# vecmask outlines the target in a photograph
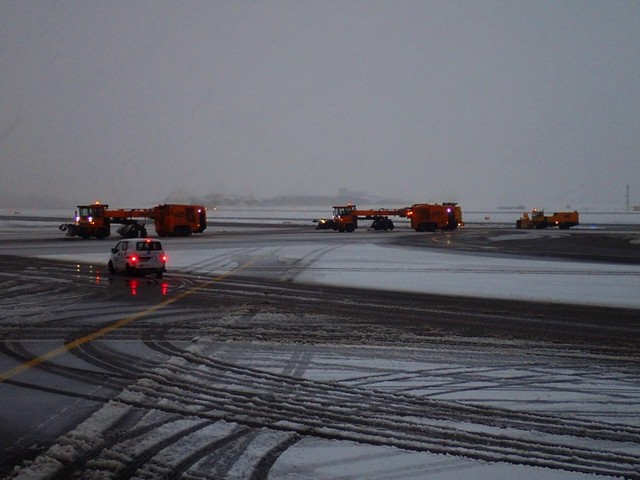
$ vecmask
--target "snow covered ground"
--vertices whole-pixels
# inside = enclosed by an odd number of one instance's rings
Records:
[[[328,232],[319,232],[316,241],[287,242],[283,245],[244,249],[240,247],[193,248],[185,241],[166,239],[163,243],[169,255],[168,270],[206,275],[224,274],[239,266],[239,258],[252,260],[251,270],[274,265],[290,265],[287,281],[414,292],[590,305],[611,306],[640,309],[640,266],[539,259],[519,259],[445,252],[441,250],[399,248],[368,242],[365,233],[361,242],[346,244],[322,243],[322,235],[334,235]],[[39,251],[38,256],[80,262],[105,263],[105,253],[67,253],[45,254]],[[526,239],[526,234],[513,236],[512,242]]]
[[[324,245],[317,239],[314,243],[292,243],[250,251],[257,262],[281,262],[300,265],[300,273],[294,281],[418,292],[596,305],[640,308],[640,266],[626,266],[554,260],[523,260],[425,250],[406,250],[395,248],[391,253],[388,247],[364,240],[355,244],[335,246],[329,243]],[[260,221],[276,223],[312,225],[312,219],[330,215],[330,209],[316,208],[224,208],[210,211],[207,234],[229,231],[231,227],[216,227],[215,222],[238,222],[238,228],[231,228],[235,232],[241,231],[243,223]],[[209,269],[194,267],[199,273],[220,274],[235,268],[240,252],[237,248],[216,248],[215,261],[211,263],[211,248],[194,249],[187,243],[166,239],[165,244],[170,257],[168,269],[180,271],[207,263]],[[2,213],[19,212],[15,219],[0,221],[0,231],[28,229],[50,229],[55,236],[54,223],[19,221],[20,216],[57,216],[61,211],[4,209]],[[604,219],[632,225],[640,219],[640,214],[606,214],[596,213],[582,214],[583,228],[597,228]],[[514,213],[465,213],[465,219],[476,227],[484,223],[511,226]],[[105,254],[62,252],[43,256],[75,261],[104,263]],[[556,230],[530,232],[529,235],[553,237],[564,233]],[[525,240],[527,236],[521,234],[512,236],[511,241]],[[510,238],[502,235],[500,242]],[[319,236],[332,233],[318,232]]]
[[[555,353],[549,346],[501,343],[498,348],[489,344],[451,345],[433,343],[422,348],[339,346],[299,346],[236,343],[221,344],[202,336],[189,349],[194,358],[234,362],[238,367],[250,369],[252,377],[236,391],[251,396],[258,413],[262,392],[254,385],[256,372],[302,378],[298,388],[319,390],[326,398],[326,410],[337,415],[344,407],[337,404],[338,387],[361,389],[383,403],[387,393],[435,399],[440,406],[478,405],[554,416],[566,423],[567,432],[580,422],[599,427],[611,423],[636,432],[640,427],[640,380],[631,365],[606,365],[599,359]],[[258,276],[284,271],[287,281],[432,293],[640,308],[640,267],[598,263],[520,259],[396,247],[375,241],[376,235],[357,231],[351,243],[324,241],[331,232],[317,232],[318,236],[280,243],[222,245],[199,246],[187,239],[166,239],[164,243],[169,254],[169,274],[173,271],[201,276],[225,274],[250,261],[247,271]],[[338,441],[311,435],[287,449],[270,471],[269,479],[449,479],[468,478],[573,479],[594,478],[592,474],[569,472],[552,458],[546,467],[521,465],[472,458],[477,452],[471,448],[469,456],[429,454],[362,441],[366,435],[389,435],[384,431],[363,433],[348,423],[331,427],[346,439]],[[211,387],[215,375],[205,363],[196,367],[181,359],[171,359],[166,365],[119,396],[122,403],[110,402],[63,438],[29,470],[23,470],[20,479],[42,478],[49,468],[55,468],[54,457],[81,455],[83,448],[91,448],[94,437],[122,414],[121,409],[134,397],[138,403],[164,401],[162,388],[179,380],[189,384],[200,381]],[[421,424],[439,431],[498,436],[531,443],[533,451],[547,441],[551,452],[561,456],[576,438],[530,432],[506,426],[434,420],[410,409],[381,419],[392,431],[394,421]],[[264,450],[284,440],[267,429],[252,442],[225,478],[245,478]],[[76,242],[64,243],[55,252],[24,246],[21,254],[79,262],[104,263],[107,255],[102,251],[80,251]],[[640,457],[640,443],[588,439],[579,447],[602,453],[613,464],[625,455]],[[201,439],[194,439],[163,453],[171,460],[188,455]],[[217,422],[206,438],[223,435],[236,428],[228,422]],[[212,227],[206,233],[241,234],[243,227]],[[302,396],[295,408],[311,409],[319,399]],[[6,221],[0,233],[34,227]],[[171,407],[190,412],[192,398],[187,396]],[[366,410],[370,403],[354,399],[353,408]],[[290,428],[307,428],[299,422],[292,416]],[[218,385],[218,390],[225,393],[234,386]],[[497,460],[509,451],[497,449]],[[351,395],[341,391],[341,402]],[[519,241],[523,235],[514,236],[510,241]]]

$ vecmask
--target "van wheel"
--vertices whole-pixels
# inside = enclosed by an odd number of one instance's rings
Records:
[[[134,275],[134,268],[133,268],[128,264],[126,264],[125,267],[125,271],[127,275],[132,276]]]
[[[157,272],[156,274],[156,278],[161,279],[163,278],[163,272]]]
[[[108,264],[108,271],[112,274],[116,273],[116,271],[115,269],[112,261],[109,261]]]

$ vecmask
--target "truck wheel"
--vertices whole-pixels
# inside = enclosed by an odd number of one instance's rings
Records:
[[[350,233],[354,231],[355,229],[354,225],[351,223],[350,223],[346,225],[346,232]]]
[[[101,239],[100,240],[107,238],[105,237],[108,237],[108,232],[105,228],[101,228],[97,231],[96,235],[97,239]]]

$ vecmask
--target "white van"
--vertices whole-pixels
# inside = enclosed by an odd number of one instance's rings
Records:
[[[122,240],[117,243],[115,247],[111,249],[111,253],[108,265],[109,272],[114,273],[120,271],[125,272],[130,275],[139,274],[156,274],[157,278],[162,278],[163,274],[166,270],[166,262],[167,258],[160,241],[156,239],[148,238],[134,239]]]

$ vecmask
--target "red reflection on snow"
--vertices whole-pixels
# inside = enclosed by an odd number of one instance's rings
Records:
[[[129,288],[130,290],[130,294],[134,296],[137,295],[139,285],[139,281],[136,279],[130,279],[128,282]]]

